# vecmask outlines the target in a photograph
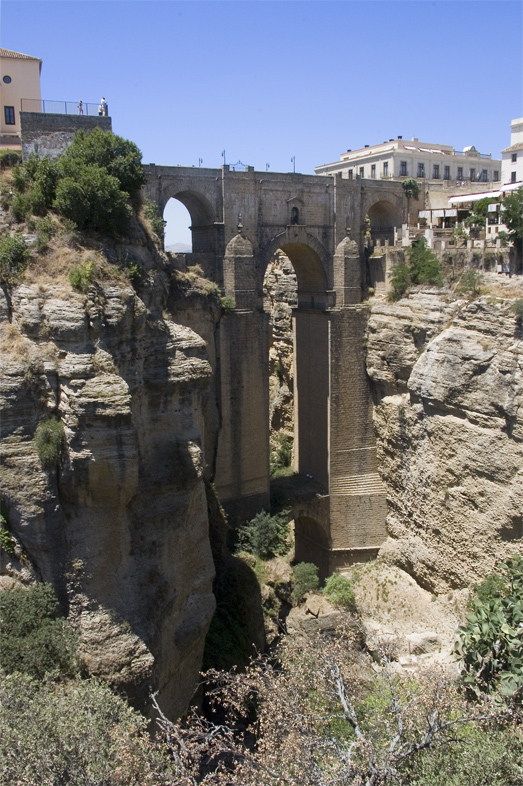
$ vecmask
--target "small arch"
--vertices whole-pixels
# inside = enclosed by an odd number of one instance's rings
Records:
[[[294,206],[291,210],[291,214],[290,221],[291,225],[297,225],[300,223],[299,220],[299,211],[298,207]]]
[[[163,218],[166,222],[165,229],[165,250],[175,253],[192,253],[192,245],[191,216],[184,204],[175,198],[170,198],[166,204],[163,213]]]
[[[374,244],[379,239],[383,244],[386,239],[391,246],[394,242],[394,229],[402,226],[402,215],[400,210],[392,203],[387,200],[380,200],[370,206],[367,213],[370,223],[371,238]]]
[[[329,538],[321,524],[314,519],[308,516],[300,516],[295,519],[295,562],[307,562],[315,564],[318,567],[320,579],[324,580],[329,572],[329,554],[330,542]]]

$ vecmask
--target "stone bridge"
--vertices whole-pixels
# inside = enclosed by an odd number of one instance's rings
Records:
[[[371,401],[364,361],[364,339],[367,308],[361,301],[376,272],[369,268],[365,246],[366,215],[370,220],[372,234],[382,240],[393,240],[394,227],[400,227],[407,207],[401,182],[345,179],[341,177],[259,172],[250,167],[240,173],[225,166],[219,169],[146,165],[146,195],[157,203],[161,215],[170,197],[180,200],[190,212],[193,243],[192,264],[200,264],[207,276],[217,283],[225,295],[234,297],[235,309],[221,320],[217,344],[221,426],[217,453],[215,487],[228,512],[248,514],[269,506],[269,315],[263,310],[263,282],[266,268],[275,252],[280,248],[292,262],[298,281],[298,306],[293,315],[295,379],[295,470],[317,481],[323,490],[314,501],[296,508],[296,558],[317,563],[324,574],[342,566],[374,556],[385,537],[386,500],[378,473]]]

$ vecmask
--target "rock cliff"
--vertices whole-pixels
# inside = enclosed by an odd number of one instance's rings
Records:
[[[488,274],[485,281],[491,292],[474,301],[456,301],[430,290],[418,292],[394,304],[375,299],[368,325],[367,364],[376,397],[375,420],[380,471],[388,491],[388,537],[380,555],[408,571],[424,587],[436,593],[467,586],[488,574],[498,562],[523,546],[523,432],[519,410],[523,400],[523,335],[511,309],[515,298],[523,297],[523,285]]]
[[[1,554],[1,572],[7,582],[37,578],[54,584],[67,615],[80,634],[81,650],[90,671],[120,686],[139,703],[145,702],[150,686],[159,691],[160,706],[172,717],[184,711],[196,685],[205,637],[215,606],[212,585],[214,569],[210,545],[205,485],[215,448],[217,417],[212,361],[213,335],[220,311],[216,300],[193,291],[180,296],[179,277],[171,275],[150,242],[138,238],[130,248],[114,250],[115,256],[132,255],[149,274],[137,291],[123,280],[103,280],[92,285],[85,295],[72,290],[65,276],[31,275],[9,295],[0,293],[0,496],[16,546],[13,554]],[[64,424],[65,444],[58,466],[43,468],[33,441],[37,424],[52,415]]]

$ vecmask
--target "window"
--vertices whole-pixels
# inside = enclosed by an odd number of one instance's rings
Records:
[[[348,179],[352,180],[353,178],[353,169],[349,169],[348,174]]]
[[[374,164],[372,165],[371,166],[371,178],[375,178],[376,176],[376,165]]]
[[[463,180],[463,167],[457,167],[457,179],[459,180]]]
[[[487,182],[488,180],[488,171],[486,170],[482,170],[481,179],[483,182]]]
[[[444,169],[444,179],[446,180],[450,180],[450,166],[445,166]]]
[[[383,173],[384,177],[387,177],[388,175],[388,162],[384,162],[383,167]]]
[[[417,177],[421,178],[425,177],[425,170],[424,163],[418,163],[418,166]]]
[[[499,181],[499,170],[494,170],[493,179],[495,181]]]
[[[435,179],[439,179],[440,177],[440,166],[436,164],[434,164],[433,167],[433,178]]]
[[[6,106],[4,107],[5,119],[5,124],[8,125],[15,125],[15,115],[14,106]]]
[[[512,163],[516,163],[517,161],[517,153],[513,153],[511,157],[511,161]]]
[[[401,161],[400,164],[400,176],[407,176],[407,162],[405,161]]]
[[[3,80],[4,83],[6,84],[10,84],[12,81],[11,77],[8,75],[4,75]]]
[[[511,183],[516,183],[516,172],[512,172],[511,175]]]
[[[364,167],[360,167],[359,170],[359,174],[360,178],[364,178]]]
[[[476,177],[476,172],[475,168],[470,168],[470,181],[475,181]]]

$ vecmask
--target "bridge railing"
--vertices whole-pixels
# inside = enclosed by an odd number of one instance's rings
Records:
[[[29,99],[21,98],[21,112],[36,112],[50,114],[64,114],[75,115],[98,116],[100,113],[100,105],[94,103],[75,101],[61,101],[51,100]]]

